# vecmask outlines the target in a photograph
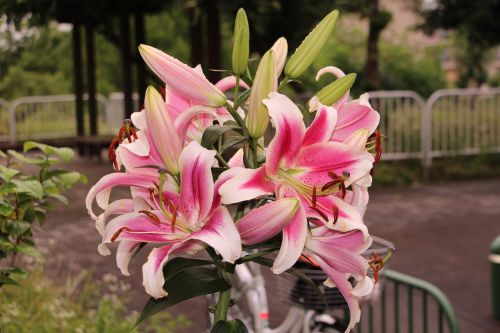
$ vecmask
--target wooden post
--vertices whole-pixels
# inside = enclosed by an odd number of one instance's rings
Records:
[[[84,118],[83,99],[83,83],[82,66],[81,41],[80,24],[75,22],[73,25],[72,36],[73,65],[74,87],[75,98],[76,122],[76,134],[79,138],[85,134]],[[83,153],[83,147],[79,146],[78,148],[78,152],[81,156]]]
[[[190,36],[190,63],[193,67],[203,63],[203,43],[201,23],[201,12],[199,8],[195,7],[190,7],[188,10],[190,26],[189,28]]]
[[[98,132],[98,122],[97,120],[98,116],[97,111],[96,88],[95,61],[95,51],[94,30],[91,23],[87,23],[85,26],[86,58],[86,64],[87,84],[89,120],[90,135],[95,136]]]
[[[207,31],[208,37],[207,41],[208,49],[208,69],[221,69],[220,40],[220,22],[219,15],[218,0],[211,0],[206,2],[207,6]],[[207,76],[209,80],[215,83],[220,77],[220,73],[216,71],[208,71]]]
[[[124,118],[129,119],[133,111],[132,88],[132,66],[130,44],[130,30],[129,17],[128,13],[120,13],[120,43],[122,62],[122,88],[124,96]]]
[[[143,44],[146,43],[146,39],[144,21],[144,12],[139,11],[134,14],[135,22],[135,31],[136,53],[137,79],[137,87],[139,95],[139,106],[144,102],[144,97],[145,91],[147,87],[147,73],[145,63],[139,53],[138,48],[139,44]]]

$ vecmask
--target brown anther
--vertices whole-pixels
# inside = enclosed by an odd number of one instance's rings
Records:
[[[119,141],[118,138],[114,138],[111,142],[108,151],[108,155],[109,159],[113,164],[115,171],[119,171],[119,169],[116,157],[116,150],[119,145]]]
[[[340,184],[340,188],[342,195],[342,199],[344,199],[346,195],[346,188],[345,183],[343,180]]]
[[[158,216],[151,212],[146,210],[141,210],[137,212],[146,215],[147,217],[151,219],[151,221],[158,225],[162,224],[161,223],[161,221]]]
[[[149,189],[149,193],[150,199],[151,201],[155,201],[154,198],[154,196],[155,188],[151,187]]]
[[[333,222],[334,224],[337,223],[339,216],[339,210],[336,204],[334,202],[332,209],[332,210],[334,217],[334,222]]]
[[[312,197],[312,207],[316,207],[317,199],[317,195],[316,186],[313,186]]]
[[[316,207],[309,207],[313,210],[319,214],[324,221],[328,221],[328,218],[326,214]]]
[[[112,236],[110,241],[113,242],[117,239],[120,234],[124,231],[130,232],[131,230],[131,229],[127,227],[123,227],[119,229],[112,235],[114,236]]]
[[[172,232],[175,232],[175,227],[177,216],[177,206],[174,206],[173,212],[172,221],[171,220],[172,224],[171,224],[172,226]]]
[[[380,132],[378,129],[372,136],[374,135],[375,137],[375,154],[374,158],[373,167],[370,172],[370,176],[371,174],[373,177],[374,172],[374,168],[376,164],[380,161],[382,154],[382,150],[381,141],[382,137]]]
[[[375,282],[376,284],[379,280],[379,272],[383,267],[384,265],[383,258],[378,257],[374,252],[372,252],[371,257],[369,264],[370,269],[373,271]]]

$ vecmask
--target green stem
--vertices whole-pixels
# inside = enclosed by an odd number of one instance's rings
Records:
[[[220,292],[218,302],[216,306],[214,319],[214,323],[216,323],[219,321],[226,321],[227,319],[227,315],[229,307],[231,295],[231,288],[228,288],[230,289]]]
[[[238,97],[239,93],[239,86],[240,76],[238,75],[236,75],[236,79],[235,92],[234,101],[237,101],[239,96]]]
[[[253,168],[257,168],[258,167],[257,158],[257,139],[253,138],[251,139],[252,149],[252,154],[253,164]]]
[[[217,160],[218,160],[221,165],[227,168],[231,168],[230,167],[226,161],[224,159],[218,151],[215,156]]]
[[[283,80],[279,83],[278,91],[282,91],[283,88],[288,84],[289,78],[288,76],[285,76]]]

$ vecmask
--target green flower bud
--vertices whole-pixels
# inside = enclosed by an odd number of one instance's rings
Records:
[[[308,68],[315,59],[325,44],[334,28],[339,16],[339,12],[335,10],[327,15],[306,37],[295,51],[293,55],[290,58],[285,68],[285,75],[291,78],[297,78]]]
[[[267,128],[269,121],[269,115],[266,107],[262,102],[262,100],[268,97],[269,93],[277,90],[277,84],[274,67],[275,65],[274,52],[270,49],[263,56],[258,66],[253,83],[252,89],[248,100],[249,110],[247,115],[246,122],[250,136],[254,138],[259,138],[263,136]]]
[[[338,79],[321,89],[316,95],[319,101],[324,105],[328,105],[328,106],[332,105],[337,102],[340,98],[348,92],[353,85],[357,76],[354,72],[349,74],[344,76]]]
[[[248,63],[249,55],[249,26],[246,14],[243,8],[240,8],[237,13],[235,20],[234,33],[234,38],[232,58],[232,62],[233,72],[237,75],[241,75],[246,71]]]

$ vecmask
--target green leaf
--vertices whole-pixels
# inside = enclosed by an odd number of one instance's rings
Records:
[[[25,254],[36,258],[40,258],[41,256],[40,252],[38,252],[38,251],[34,246],[26,244],[20,244],[16,246],[14,250],[15,252]]]
[[[210,149],[212,149],[214,144],[216,143],[219,138],[221,134],[221,126],[219,125],[214,125],[207,127],[203,133],[201,141],[201,145],[205,148]]]
[[[10,205],[6,203],[0,203],[0,215],[5,216],[9,216],[13,210],[13,207]]]
[[[231,135],[226,138],[225,137],[221,146],[221,150],[224,151],[236,145],[245,141],[247,139],[243,136],[237,135]]]
[[[11,220],[6,223],[6,229],[9,234],[15,237],[18,237],[24,234],[30,229],[31,225],[29,222],[17,220]]]
[[[5,182],[9,182],[15,175],[19,174],[20,171],[16,169],[6,167],[2,165],[0,165],[0,178],[4,180]]]
[[[244,104],[247,99],[249,98],[251,91],[251,89],[247,89],[240,94],[235,102],[235,108],[239,107],[239,106]]]
[[[16,246],[7,239],[2,237],[1,239],[0,237],[0,249],[1,249],[5,251],[10,251],[14,249],[15,247]]]
[[[211,333],[248,333],[248,330],[245,325],[241,320],[237,319],[229,321],[218,321],[213,327],[211,331]]]
[[[213,265],[213,262],[207,260],[197,259],[182,257],[177,257],[170,260],[163,268],[163,276],[170,278],[176,274],[193,267],[198,267],[202,266]]]
[[[19,285],[16,281],[9,277],[4,275],[0,275],[0,286],[5,285],[14,285],[19,286]]]
[[[60,175],[59,179],[60,178],[61,179],[63,187],[66,189],[70,188],[76,183],[82,179],[82,175],[78,172],[74,171],[73,171]]]
[[[16,188],[16,185],[10,182],[3,184],[0,188],[0,194],[7,194],[14,193]]]
[[[11,181],[16,185],[16,193],[26,193],[35,198],[40,199],[43,197],[43,190],[42,186],[40,182],[35,180],[23,180],[15,179]]]
[[[17,267],[6,267],[0,269],[0,276],[3,275],[7,275],[14,274],[23,277],[27,275],[27,271],[24,269]]]
[[[57,155],[67,162],[71,161],[74,155],[74,153],[72,149],[67,147],[58,148],[44,144],[31,141],[28,141],[24,143],[24,152],[26,152],[35,148],[39,148],[42,152],[48,156],[55,155],[53,154]]]
[[[195,266],[190,268],[184,269],[166,280],[164,287],[169,296],[158,299],[150,298],[144,307],[135,325],[136,326],[141,322],[151,316],[185,300],[199,296],[210,294],[226,290],[232,286],[224,279],[218,276],[217,270],[213,268]]]

